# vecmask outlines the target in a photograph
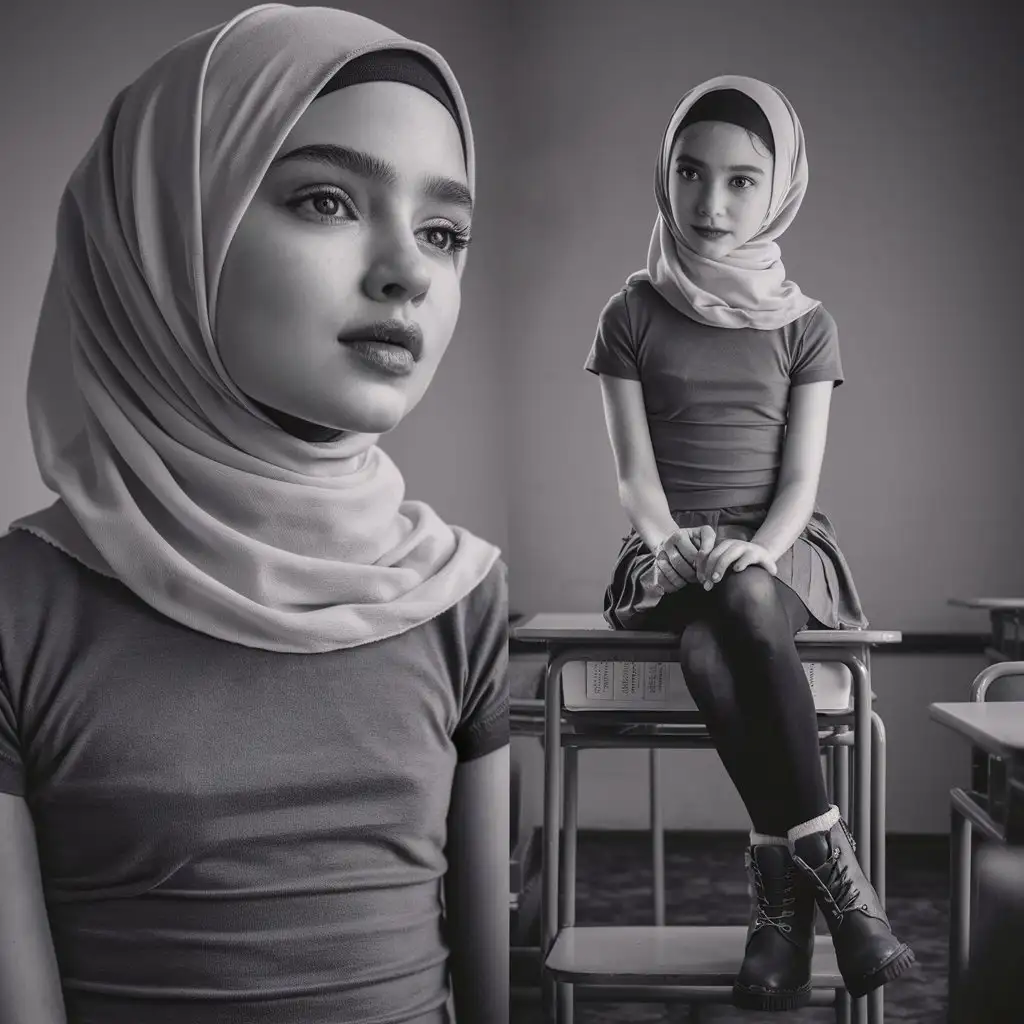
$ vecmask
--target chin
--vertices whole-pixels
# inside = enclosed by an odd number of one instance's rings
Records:
[[[371,408],[348,409],[343,412],[339,410],[331,419],[339,428],[353,433],[376,434],[383,434],[392,430],[401,423],[408,411],[403,403],[381,403]]]

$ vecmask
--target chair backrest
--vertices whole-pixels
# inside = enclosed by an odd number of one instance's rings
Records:
[[[991,701],[1024,701],[1024,661],[1004,661],[991,665],[976,676],[971,688],[971,700],[980,702]]]

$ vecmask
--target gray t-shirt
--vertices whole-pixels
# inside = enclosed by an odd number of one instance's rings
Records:
[[[446,818],[456,762],[484,755],[508,742],[507,601],[504,566],[499,564],[471,595],[428,624],[379,643],[326,654],[285,654],[247,648],[202,635],[161,616],[118,582],[99,576],[30,534],[17,530],[0,541],[0,791],[26,796],[34,820],[51,925],[71,1024],[333,1024],[405,1020],[433,1024],[446,1021],[447,974],[440,885],[445,871]]]
[[[772,499],[781,462],[790,386],[828,380],[838,385],[843,379],[835,321],[821,305],[790,324],[774,330],[732,329],[702,325],[673,308],[648,282],[631,284],[612,297],[601,314],[595,339],[585,366],[590,372],[641,381],[658,472],[672,510],[699,510],[768,503]]]

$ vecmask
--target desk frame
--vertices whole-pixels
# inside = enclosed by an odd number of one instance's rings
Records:
[[[969,963],[970,941],[970,911],[973,894],[972,871],[972,837],[975,830],[990,841],[1018,847],[1024,846],[1024,751],[1003,750],[934,713],[939,705],[932,705],[932,717],[972,742],[972,787],[969,791],[956,786],[950,790],[950,915],[948,983],[950,1014],[955,1015],[961,984]],[[987,690],[998,678],[1024,674],[1024,662],[1004,660],[989,666],[976,677],[971,688],[971,703],[984,703]],[[988,764],[989,754],[1000,758],[999,771],[994,776]]]
[[[544,824],[543,828],[541,950],[546,1017],[562,1024],[572,1024],[574,986],[550,977],[545,961],[562,927],[575,923],[576,839],[578,815],[578,750],[584,747],[611,746],[621,747],[712,746],[705,729],[680,732],[677,726],[666,726],[663,733],[608,735],[566,732],[565,726],[577,720],[594,721],[594,715],[632,720],[629,712],[564,712],[561,673],[566,664],[576,661],[675,661],[679,640],[672,634],[609,633],[605,638],[596,630],[584,631],[532,628],[529,620],[514,630],[517,640],[544,643],[549,658],[545,674],[544,771]],[[853,712],[819,714],[819,725],[842,737],[832,745],[833,797],[857,838],[859,861],[885,905],[885,733],[881,719],[873,712],[870,679],[870,650],[875,644],[900,642],[900,634],[863,631],[815,631],[796,635],[802,661],[837,662],[848,666],[852,676]],[[852,1020],[881,1024],[885,1020],[882,989],[855,1001],[841,988],[835,993],[836,1020],[842,1024]],[[700,996],[698,989],[650,987],[657,1001]],[[849,749],[854,749],[853,814],[849,815]],[[627,994],[612,986],[586,986],[599,990],[609,1002]],[[660,820],[652,801],[652,814],[656,828]],[[565,850],[560,850],[562,828],[565,833]],[[673,723],[684,716],[673,713]]]

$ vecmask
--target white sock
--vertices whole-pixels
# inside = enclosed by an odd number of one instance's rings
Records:
[[[750,845],[755,846],[759,845],[766,846],[772,846],[777,845],[784,846],[788,846],[788,839],[784,836],[776,836],[761,834],[751,830],[749,834],[750,841]]]
[[[815,833],[828,831],[840,821],[840,814],[837,806],[831,805],[828,811],[821,815],[795,826],[788,831],[787,838],[791,849],[797,840]]]

